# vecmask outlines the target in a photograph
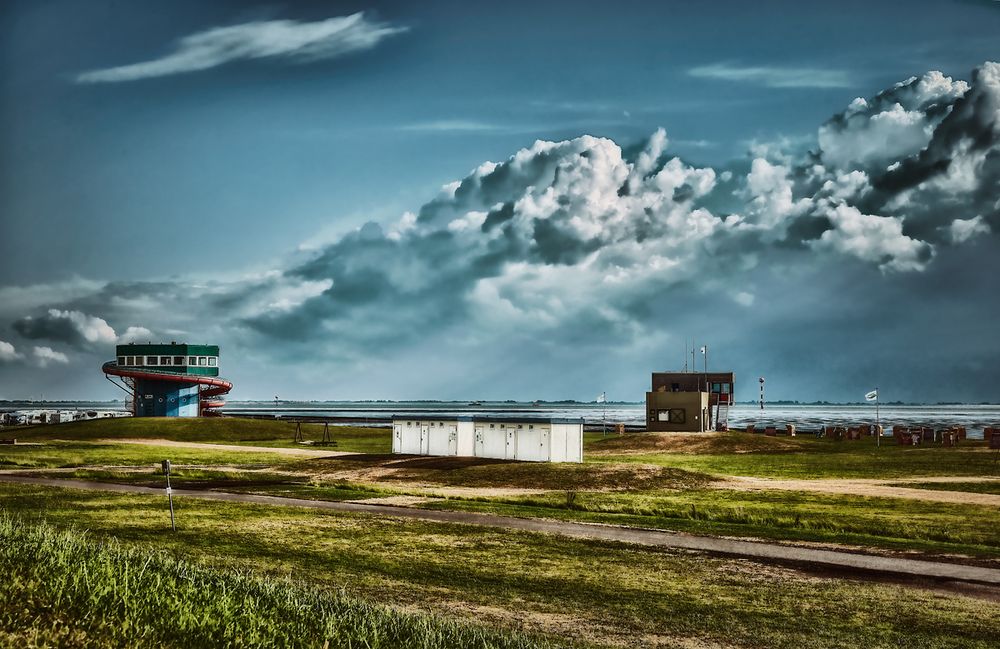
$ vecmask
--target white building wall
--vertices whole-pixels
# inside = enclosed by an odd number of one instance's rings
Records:
[[[459,420],[394,420],[392,449],[394,453],[421,455],[477,457],[525,461],[582,462],[582,424],[519,422],[460,421]]]

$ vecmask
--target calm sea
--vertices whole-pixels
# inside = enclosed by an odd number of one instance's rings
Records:
[[[284,402],[277,403],[229,401],[224,409],[225,414],[267,416],[286,418],[309,417],[369,421],[374,424],[386,422],[394,414],[487,415],[511,415],[516,414],[547,417],[582,418],[590,425],[622,423],[632,426],[643,425],[644,407],[642,403],[576,404],[540,404],[504,402],[484,402],[474,405],[463,402]],[[729,419],[731,428],[742,428],[751,423],[760,426],[794,424],[801,430],[813,430],[824,425],[850,425],[875,422],[875,406],[867,405],[767,405],[762,412],[758,406],[738,405],[731,408]],[[879,409],[881,423],[888,429],[894,424],[939,427],[954,425],[965,426],[972,437],[981,437],[984,426],[1000,426],[1000,405],[883,405]],[[45,402],[47,403],[6,403],[1,410],[34,409],[86,410],[122,408],[120,403]]]

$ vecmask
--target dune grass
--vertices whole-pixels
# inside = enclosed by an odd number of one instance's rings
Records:
[[[28,524],[8,514],[0,514],[0,603],[0,646],[138,647],[317,647],[422,648],[467,647],[512,649],[555,646],[546,640],[509,631],[504,633],[423,614],[405,614],[346,595],[291,579],[270,577],[242,569],[221,569],[152,549],[124,545],[112,539],[96,539],[80,532],[60,531],[47,524]]]

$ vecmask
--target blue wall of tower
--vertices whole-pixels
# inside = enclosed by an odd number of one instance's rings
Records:
[[[198,386],[194,384],[187,384],[167,381],[141,380],[137,382],[136,397],[136,416],[179,417],[197,417],[199,408]]]

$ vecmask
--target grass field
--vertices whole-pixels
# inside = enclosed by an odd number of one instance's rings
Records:
[[[872,439],[839,442],[812,437],[776,438],[732,432],[689,441],[688,437],[663,435],[648,433],[595,441],[586,447],[586,459],[590,462],[629,462],[658,465],[717,475],[728,475],[783,478],[903,478],[946,475],[959,476],[1000,475],[1000,467],[994,465],[994,456],[982,441],[964,441],[960,447],[947,448],[931,444],[924,446],[900,446],[885,438],[880,448],[876,448]]]
[[[290,421],[262,420],[230,418],[126,418],[104,419],[27,427],[18,427],[11,432],[19,441],[30,442],[53,440],[79,440],[145,438],[166,439],[174,441],[283,447],[304,447],[294,442],[295,424]],[[331,450],[365,453],[387,453],[391,451],[391,436],[388,429],[348,426],[330,426],[330,433],[336,445],[324,448]],[[323,424],[302,423],[303,438],[308,441],[320,441],[323,436]]]
[[[906,482],[894,483],[893,486],[930,490],[937,490],[954,491],[972,493],[995,494],[1000,495],[1000,481],[991,481],[989,482]]]
[[[346,601],[357,599],[392,602],[395,608],[476,622],[504,632],[506,646],[519,646],[508,634],[543,633],[549,638],[602,646],[883,647],[996,647],[995,629],[986,602],[963,595],[806,573],[739,560],[527,533],[348,514],[177,498],[179,532],[171,535],[163,498],[0,485],[0,502],[5,510],[20,517],[43,518],[54,527],[86,529],[92,542],[114,537],[143,556],[151,548],[165,549],[185,565],[211,566],[227,575],[253,568],[248,578],[283,584],[286,578],[328,594],[344,589]],[[94,609],[87,598],[53,599],[66,589],[62,587],[39,599],[38,609],[64,620],[91,619]],[[28,560],[23,570],[36,570],[31,589],[46,590],[43,575],[66,573],[66,558],[53,564]],[[413,646],[477,646],[441,632],[439,643]],[[206,595],[200,587],[179,598],[199,602]],[[265,602],[260,605],[262,617],[282,609]],[[156,567],[153,573],[170,582],[169,566]],[[80,580],[78,570],[61,579]],[[229,602],[243,597],[236,587]],[[116,597],[123,598],[124,585],[119,583]]]
[[[631,526],[711,535],[749,537],[783,541],[806,541],[895,550],[912,550],[935,555],[960,554],[993,559],[1000,558],[1000,509],[995,507],[927,502],[895,498],[870,498],[772,490],[750,492],[712,489],[692,489],[681,491],[614,492],[583,492],[573,494],[571,503],[563,492],[517,497],[466,499],[451,498],[422,505],[433,509],[455,509],[527,517],[540,517]]]
[[[206,577],[198,591],[218,585],[229,594],[252,582],[263,629],[274,629],[275,638],[293,629],[304,647],[326,634],[343,646],[541,646],[540,640],[519,634],[544,634],[545,640],[604,646],[875,647],[999,647],[981,600],[934,590],[878,584],[730,559],[525,533],[370,516],[176,498],[180,532],[171,535],[162,498],[0,484],[0,509],[32,524],[9,523],[27,538],[64,538],[45,526],[89,531],[71,542],[89,547],[118,539],[106,578],[115,584],[140,563],[171,571],[152,549]],[[971,477],[992,474],[992,455],[978,442],[957,448],[884,446],[803,438],[769,438],[736,433],[693,437],[643,434],[615,437],[587,434],[584,464],[521,463],[479,459],[393,456],[388,429],[331,428],[339,451],[354,450],[358,455],[290,456],[292,426],[286,422],[229,419],[169,420],[124,419],[19,429],[16,436],[30,445],[0,446],[0,469],[30,469],[34,474],[163,487],[159,460],[172,459],[174,486],[330,500],[358,500],[404,495],[421,497],[417,506],[667,529],[695,533],[971,556],[994,565],[1000,558],[1000,507],[788,491],[743,491],[727,488],[726,476],[745,475],[775,478],[888,478],[900,486],[995,493],[995,483],[975,483]],[[59,595],[79,574],[45,558],[36,572],[8,551],[10,573],[20,576],[0,589],[7,601],[29,601],[24,611],[0,612],[0,644],[23,645],[22,626],[40,639],[36,646],[106,646],[134,636],[151,646],[169,646],[154,608],[170,612],[172,604],[136,603],[145,617],[114,617],[108,628],[91,625],[86,595]],[[377,611],[364,601],[392,603],[364,623],[375,639],[336,634],[322,616],[329,610]],[[129,438],[273,447],[275,452],[127,444]],[[279,590],[288,583],[310,620],[297,619],[262,594]],[[250,643],[218,634],[239,624],[238,612],[217,611],[231,625],[189,627],[230,647]],[[953,484],[921,481],[939,475],[969,476]],[[476,624],[468,642],[454,620]],[[307,427],[306,438],[319,439],[321,428]],[[210,644],[184,636],[189,647]]]
[[[5,579],[0,580],[0,601],[14,605],[0,606],[0,645],[14,647],[70,646],[75,647],[324,647],[419,648],[463,647],[516,649],[551,646],[548,641],[514,632],[505,633],[424,614],[408,614],[293,579],[271,577],[242,569],[210,567],[203,562],[73,531],[60,531],[47,524],[29,524],[8,514],[0,516],[0,564]]]

